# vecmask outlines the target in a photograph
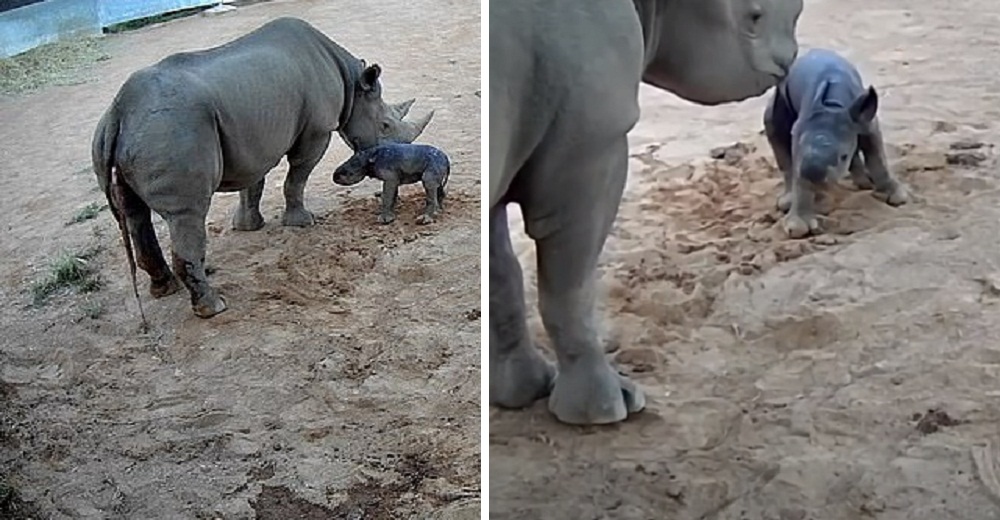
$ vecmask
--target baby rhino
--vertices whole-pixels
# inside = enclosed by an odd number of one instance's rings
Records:
[[[830,50],[814,49],[799,57],[792,66],[786,79],[778,85],[765,113],[764,121],[765,131],[779,168],[784,176],[784,192],[777,201],[778,208],[787,214],[784,221],[784,230],[791,238],[801,238],[820,230],[814,207],[817,188],[845,177],[848,171],[853,182],[860,189],[874,188],[875,195],[892,206],[904,204],[909,198],[907,188],[888,170],[883,140],[877,117],[878,96],[874,87],[865,88],[859,72],[849,61]]]
[[[450,172],[450,164],[447,155],[439,149],[429,145],[415,144],[390,143],[366,149],[358,152],[336,169],[333,175],[333,183],[346,186],[355,184],[368,177],[383,181],[381,196],[381,210],[377,220],[384,225],[394,222],[398,188],[401,184],[422,183],[426,193],[426,202],[423,214],[417,218],[417,224],[430,224],[442,207],[442,202],[446,195],[445,188]]]

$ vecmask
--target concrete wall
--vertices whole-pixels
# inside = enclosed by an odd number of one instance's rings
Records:
[[[104,27],[128,21],[189,8],[217,4],[219,0],[46,0],[42,2],[17,8],[0,13],[0,58],[12,56],[44,44],[54,42],[65,37],[89,34],[100,34]]]

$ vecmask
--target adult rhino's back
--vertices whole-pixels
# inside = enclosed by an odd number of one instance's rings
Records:
[[[303,130],[328,133],[338,128],[349,106],[345,101],[345,92],[357,77],[361,62],[302,20],[277,19],[228,44],[208,50],[174,54],[147,68],[134,73],[122,87],[120,103],[128,109],[124,117],[141,118],[153,111],[162,114],[169,110],[174,123],[180,127],[206,121],[205,114],[196,111],[210,110],[218,137],[210,142],[217,142],[224,157],[224,170],[219,189],[225,191],[242,189],[278,164]]]

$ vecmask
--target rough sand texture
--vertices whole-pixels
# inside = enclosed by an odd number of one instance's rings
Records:
[[[271,519],[308,518],[478,518],[480,412],[479,325],[480,58],[479,5],[455,0],[279,1],[250,6],[221,16],[197,16],[106,38],[111,59],[94,66],[98,81],[72,87],[50,87],[26,96],[0,99],[0,162],[3,166],[0,310],[0,411],[13,428],[0,436],[0,465],[25,497],[53,518],[254,518]],[[140,272],[140,287],[153,332],[141,337],[118,230],[106,210],[88,223],[63,226],[80,207],[103,198],[90,171],[90,140],[96,122],[128,74],[173,52],[208,47],[237,37],[282,14],[307,19],[358,56],[382,65],[384,94],[392,103],[416,96],[415,114],[434,108],[438,114],[420,141],[440,145],[453,159],[450,196],[439,222],[423,228],[412,223],[423,205],[420,186],[403,186],[398,222],[386,227],[376,224],[375,181],[345,189],[330,182],[331,170],[350,153],[337,138],[310,180],[305,199],[320,221],[311,229],[285,229],[279,224],[286,162],[269,174],[262,207],[267,223],[261,232],[234,232],[228,227],[238,194],[217,195],[210,215],[208,262],[217,269],[212,279],[226,296],[231,310],[207,322],[193,316],[185,293],[154,301],[145,292],[147,278]],[[62,295],[41,309],[30,309],[24,290],[56,253],[95,245],[104,249],[96,260],[106,287],[88,296]],[[153,217],[164,248],[170,243],[161,219]],[[107,312],[95,320],[83,315],[99,303]]]
[[[609,344],[620,367],[641,382],[649,398],[648,412],[611,428],[573,428],[556,424],[541,402],[528,412],[490,411],[490,496],[491,518],[795,520],[976,520],[1000,518],[996,479],[1000,360],[1000,196],[995,154],[1000,108],[1000,7],[987,0],[943,4],[927,0],[808,0],[800,28],[803,45],[832,47],[847,54],[882,92],[882,119],[893,165],[921,200],[896,210],[846,186],[834,191],[827,235],[799,242],[784,239],[773,208],[780,182],[760,129],[765,98],[716,108],[697,107],[647,88],[642,91],[643,118],[632,134],[630,186],[602,265]],[[533,273],[532,247],[522,236],[517,245],[528,272]],[[719,160],[709,160],[710,149],[742,142]],[[537,318],[532,325],[544,342]]]

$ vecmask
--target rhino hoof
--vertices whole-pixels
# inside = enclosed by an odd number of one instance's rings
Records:
[[[264,217],[261,215],[259,211],[248,215],[237,210],[237,212],[233,219],[232,225],[232,229],[239,231],[255,231],[264,227],[265,223]]]
[[[182,287],[178,279],[172,274],[165,281],[159,282],[153,281],[150,283],[149,292],[154,298],[162,298],[173,294],[179,291]]]
[[[193,307],[193,311],[198,317],[206,319],[213,317],[227,310],[227,306],[223,297],[206,295],[197,303]]]
[[[419,225],[426,225],[430,224],[434,222],[434,216],[423,214],[417,217],[416,222]]]
[[[386,225],[392,223],[395,219],[395,215],[391,214],[381,214],[376,218],[380,224]]]
[[[286,210],[282,219],[283,226],[304,227],[315,225],[315,218],[312,213],[305,209],[297,209],[293,210]]]

